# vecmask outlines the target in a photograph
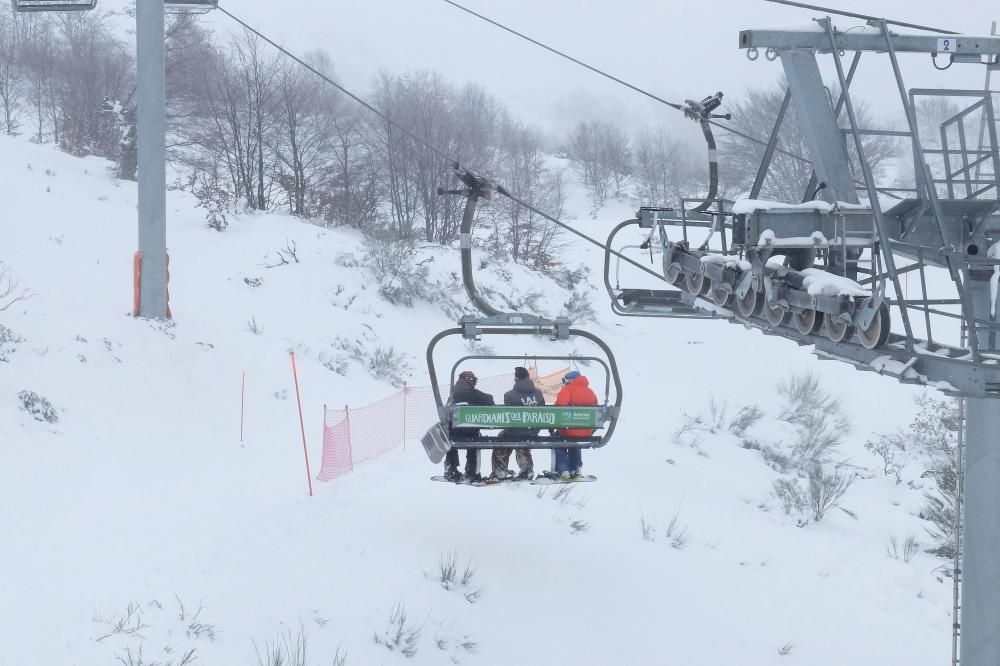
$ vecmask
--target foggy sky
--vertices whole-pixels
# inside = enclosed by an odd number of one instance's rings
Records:
[[[298,53],[319,47],[331,53],[339,80],[347,86],[366,95],[378,71],[401,72],[416,69],[436,70],[458,84],[473,80],[485,87],[520,117],[558,135],[565,133],[579,120],[604,119],[630,126],[666,120],[677,122],[680,114],[483,22],[438,0],[222,0],[224,6]],[[782,75],[779,62],[749,62],[736,43],[740,29],[807,26],[820,13],[753,0],[601,0],[456,0],[473,9],[672,101],[701,97],[719,90],[736,97],[748,87],[772,84]],[[818,4],[973,34],[989,34],[992,20],[1000,20],[1000,5],[990,0],[929,1],[868,0],[864,1],[814,0]],[[869,56],[862,64],[856,89],[884,120],[891,121],[902,116],[886,57]],[[934,73],[929,56],[901,56],[909,87],[941,85],[982,88],[984,68],[956,65],[947,73]],[[219,13],[207,19],[220,33],[234,24]],[[860,20],[843,17],[834,20],[841,29],[863,24]],[[820,63],[832,74],[831,60],[823,55]],[[107,0],[107,7],[123,0]]]

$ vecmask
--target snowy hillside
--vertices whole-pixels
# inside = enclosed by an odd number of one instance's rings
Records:
[[[435,472],[416,441],[307,494],[289,351],[296,351],[313,475],[319,466],[322,405],[366,405],[396,390],[367,369],[374,349],[394,350],[411,385],[427,384],[423,352],[431,335],[454,324],[444,312],[465,304],[453,275],[460,270],[457,249],[419,248],[432,289],[411,307],[388,303],[367,266],[361,235],[276,215],[240,217],[222,234],[209,230],[193,197],[174,191],[168,196],[172,323],[131,319],[131,265],[135,244],[135,184],[115,182],[103,160],[72,158],[50,148],[0,136],[0,258],[32,296],[0,314],[0,659],[4,666],[132,664],[259,664],[282,642],[306,637],[309,664],[809,664],[941,664],[950,652],[951,583],[937,569],[948,562],[919,551],[909,562],[887,555],[890,538],[931,543],[917,514],[923,502],[919,464],[904,468],[898,485],[863,445],[873,434],[909,424],[918,391],[835,363],[821,363],[804,348],[726,323],[614,319],[596,287],[587,288],[600,314],[592,328],[615,349],[623,373],[625,401],[616,440],[604,450],[584,453],[584,467],[600,481],[544,493],[529,485],[475,488],[428,482]],[[855,480],[838,509],[819,522],[784,513],[773,483],[796,476],[776,471],[773,460],[795,434],[778,416],[784,402],[775,385],[809,369],[842,404],[854,428],[834,457]],[[527,269],[487,263],[482,284],[515,303],[531,297],[549,314],[556,315],[571,293]],[[620,204],[578,224],[601,237],[630,211]],[[18,395],[27,390],[46,398],[57,411],[57,423],[33,418]],[[741,406],[758,404],[767,415],[739,437],[728,424]],[[602,255],[574,242],[566,263],[589,265],[597,285]],[[472,562],[471,581],[442,585],[439,564],[453,553],[460,573]],[[540,338],[494,348],[516,354],[559,350]],[[240,386],[246,373],[245,441],[240,443]],[[712,401],[730,406],[721,428],[711,424]],[[506,363],[479,374],[510,372]],[[583,213],[582,196],[568,208]]]

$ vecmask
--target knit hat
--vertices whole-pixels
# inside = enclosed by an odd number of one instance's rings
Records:
[[[464,370],[459,375],[459,380],[463,380],[472,383],[476,383],[477,379],[476,375],[471,370]]]
[[[564,375],[564,381],[571,381],[581,376],[579,371],[573,370]]]
[[[526,379],[529,377],[529,373],[527,369],[523,367],[516,367],[514,373],[515,379],[520,380]]]

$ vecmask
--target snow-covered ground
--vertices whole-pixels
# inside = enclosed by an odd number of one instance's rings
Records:
[[[33,295],[0,315],[17,339],[0,352],[0,622],[0,664],[7,666],[132,663],[254,664],[280,636],[307,635],[309,664],[332,664],[339,647],[348,664],[904,664],[943,664],[950,651],[951,584],[935,570],[947,562],[920,552],[909,563],[887,556],[888,539],[914,535],[927,546],[919,491],[885,478],[864,440],[910,422],[916,390],[834,363],[821,363],[804,348],[723,322],[615,319],[594,287],[600,320],[590,327],[613,346],[625,377],[625,407],[615,441],[602,451],[584,453],[585,469],[601,479],[560,494],[531,486],[470,488],[428,482],[436,471],[415,442],[307,495],[289,351],[297,355],[313,473],[318,469],[322,405],[365,405],[396,390],[342,354],[345,340],[368,349],[388,345],[409,356],[411,384],[427,384],[422,352],[431,334],[454,324],[437,305],[394,306],[381,298],[370,270],[356,264],[363,254],[361,236],[276,215],[241,216],[222,234],[208,230],[191,196],[169,193],[172,323],[156,323],[130,318],[136,193],[133,183],[116,183],[102,160],[73,158],[48,148],[0,136],[0,257]],[[710,402],[760,406],[770,415],[753,429],[753,438],[774,444],[791,434],[773,418],[782,403],[775,384],[807,369],[817,374],[849,412],[854,428],[838,455],[859,473],[840,510],[804,527],[783,512],[771,489],[779,474],[727,429],[673,435],[693,415],[708,415]],[[541,306],[554,315],[569,293],[521,267],[489,265],[482,283],[516,297],[538,289]],[[458,251],[422,248],[433,281],[454,285]],[[18,394],[29,389],[58,408],[59,423],[38,422],[21,408]],[[402,608],[415,653],[411,658],[380,643]],[[476,570],[468,586],[437,581],[440,560],[452,554]],[[577,224],[600,238],[630,211],[621,203]],[[575,242],[566,261],[591,265],[596,285],[602,256]],[[546,352],[546,341],[495,346],[516,354]],[[264,268],[293,241],[300,263]],[[240,442],[240,385],[247,378],[245,442]],[[904,469],[904,481],[920,477],[917,467]],[[345,360],[344,376],[326,367]]]

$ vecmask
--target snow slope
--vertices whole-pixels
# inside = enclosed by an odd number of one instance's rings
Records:
[[[241,216],[223,235],[208,230],[192,197],[169,193],[172,323],[155,323],[129,318],[136,191],[131,183],[116,183],[102,160],[72,158],[49,148],[0,136],[0,257],[34,294],[0,315],[0,323],[21,337],[0,365],[0,663],[5,666],[134,663],[141,647],[143,663],[253,664],[279,636],[307,635],[310,664],[331,664],[339,647],[350,664],[938,664],[950,653],[951,585],[934,570],[945,562],[920,552],[909,564],[886,556],[887,539],[915,535],[925,543],[919,492],[881,477],[863,444],[872,431],[888,431],[911,420],[915,390],[817,358],[792,344],[724,323],[612,319],[598,291],[599,322],[592,327],[616,349],[625,379],[625,412],[613,445],[584,455],[585,469],[601,479],[560,496],[528,486],[474,489],[427,482],[435,471],[415,442],[307,495],[288,350],[297,353],[313,473],[318,471],[322,404],[367,404],[396,390],[352,361],[343,377],[323,365],[337,356],[336,338],[393,347],[411,356],[412,384],[427,383],[421,360],[428,337],[453,323],[435,305],[394,306],[381,299],[367,269],[349,264],[363,253],[358,234],[313,226],[282,215]],[[770,490],[778,474],[728,432],[674,439],[687,414],[706,414],[709,399],[777,411],[776,382],[809,368],[841,397],[856,426],[841,454],[862,472],[844,502],[857,518],[838,511],[803,528],[782,512]],[[489,267],[484,285],[544,294],[539,302],[553,314],[569,294],[520,267]],[[403,607],[415,636],[412,658],[381,645],[394,610]],[[435,578],[439,560],[451,553],[476,567],[472,583],[447,589]],[[23,389],[45,396],[60,410],[58,424],[38,422],[19,407]],[[423,249],[435,279],[446,285],[458,265],[457,251]],[[578,224],[601,237],[629,211],[624,204]],[[601,254],[574,242],[568,264],[585,263],[598,275]],[[292,240],[301,263],[264,268]],[[246,438],[239,442],[241,373],[247,376]],[[764,421],[758,437],[784,437],[774,420]],[[515,344],[495,348],[516,353],[543,351]],[[651,540],[643,539],[642,518],[654,526]],[[252,316],[263,330],[257,336],[246,329]]]

